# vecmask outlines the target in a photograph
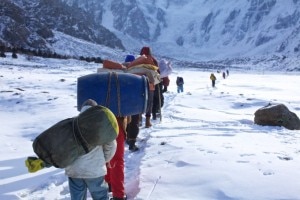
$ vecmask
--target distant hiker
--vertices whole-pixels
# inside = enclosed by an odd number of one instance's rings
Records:
[[[212,73],[211,72],[210,79],[212,82],[212,87],[215,87],[215,83],[216,79],[215,75]]]
[[[161,108],[163,107],[164,101],[164,97],[163,93],[166,92],[170,82],[170,80],[168,76],[169,75],[172,73],[172,68],[169,61],[168,63],[167,60],[163,59],[159,61],[159,69],[158,71],[160,75],[161,81],[159,84],[155,85],[155,89],[154,94],[152,112],[152,119],[156,121],[157,113],[161,114]]]
[[[160,84],[160,79],[158,71],[158,66],[156,58],[153,56],[149,47],[143,47],[140,52],[140,57],[137,58],[128,65],[127,72],[140,75],[144,75],[148,78],[149,84],[147,107],[145,116],[146,116],[145,128],[148,128],[152,126],[151,122],[151,118],[153,103],[153,98],[155,89],[155,85]],[[131,116],[131,121],[127,127],[127,139],[126,141],[129,146],[129,150],[133,151],[137,151],[138,147],[135,145],[137,136],[139,132],[139,127],[142,120],[141,116],[143,113]]]
[[[226,77],[226,76],[225,72],[222,73],[223,79],[227,78]]]
[[[169,77],[166,77],[162,78],[162,84],[163,88],[162,92],[164,93],[168,91],[168,89],[167,89],[170,83],[170,81]]]
[[[163,88],[162,87],[162,83],[158,83],[160,84],[155,85],[155,89],[153,98],[152,115],[152,119],[155,120],[156,120],[157,116],[157,112],[158,114],[163,104],[164,100],[163,94],[162,92]]]
[[[103,177],[107,174],[106,163],[110,161],[114,155],[116,151],[116,141],[114,141],[101,146],[99,145],[92,149],[87,154],[83,155],[78,158],[70,165],[65,168],[65,172],[68,177],[69,187],[71,199],[87,199],[87,191],[88,189],[93,199],[106,200],[108,199],[108,188]],[[93,100],[89,99],[82,104],[81,113],[93,106],[97,106],[97,103]]]
[[[155,88],[155,85],[154,88],[150,88],[148,95],[148,104],[146,114],[146,118],[145,127],[148,128],[152,126],[151,121],[151,116],[153,104],[153,100]],[[140,52],[140,56],[144,55],[149,59],[150,57],[152,61],[151,65],[156,66],[158,69],[158,63],[155,57],[152,55],[150,47],[143,47]]]
[[[140,57],[137,58],[128,65],[128,71],[129,73],[140,74],[144,75],[148,78],[149,82],[148,99],[147,103],[146,118],[145,128],[148,128],[152,126],[151,121],[151,117],[153,105],[153,98],[156,84],[159,84],[160,80],[158,72],[157,73],[158,68],[158,64],[156,59],[152,56],[151,51],[149,47],[143,47],[140,52]],[[136,151],[140,149],[136,146],[136,141],[139,131],[140,122],[142,121],[142,117],[141,117],[143,113],[141,113],[136,115],[132,115],[131,118],[130,122],[127,127],[127,137],[126,142],[129,146],[129,150],[132,151]]]
[[[163,86],[163,92],[167,92],[167,88],[169,85],[170,80],[168,76],[172,73],[173,70],[170,62],[165,59],[161,59],[163,60],[160,60],[158,65],[159,69],[160,78],[161,78]]]
[[[119,133],[116,140],[117,141],[117,145],[116,152],[112,159],[107,163],[107,174],[105,177],[105,179],[109,186],[109,192],[112,192],[113,199],[111,200],[124,200],[126,199],[125,186],[125,174],[124,153],[124,144],[126,136],[127,117],[117,117],[117,120],[119,128]]]
[[[156,121],[157,113],[161,114],[160,111],[164,104],[164,97],[163,93],[167,91],[167,86],[168,88],[169,84],[170,81],[168,77],[164,77],[159,84],[155,85],[155,88],[153,100],[152,115],[152,119]]]
[[[131,119],[127,121],[129,122],[128,123],[126,129],[125,129],[127,133],[126,142],[129,146],[129,150],[132,151],[137,151],[139,148],[135,145],[136,141],[139,131],[140,115],[142,114],[137,114],[129,117]],[[127,55],[125,59],[125,63],[122,64],[126,66],[127,68],[131,62],[135,60],[133,55]]]
[[[129,146],[129,150],[133,152],[136,151],[140,150],[139,149],[136,145],[136,140],[139,133],[140,118],[141,114],[135,114],[137,115],[133,115],[130,117],[130,121],[127,126],[127,135],[126,142]]]
[[[183,87],[184,83],[184,81],[182,77],[177,77],[176,81],[177,89],[178,94],[179,93],[184,91]]]
[[[229,70],[227,68],[226,73],[228,77],[229,75]]]
[[[172,71],[173,71],[170,61],[168,61],[165,59],[161,59],[158,64],[159,70],[160,78],[169,77],[167,76],[171,75]]]

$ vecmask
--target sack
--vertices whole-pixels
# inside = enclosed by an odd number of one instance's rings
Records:
[[[155,67],[155,64],[151,56],[147,56],[143,55],[144,56],[141,56],[136,59],[129,64],[128,67],[129,68],[139,65],[143,64],[154,65]]]
[[[103,63],[103,68],[110,69],[125,69],[125,65],[124,67],[122,64],[109,60],[104,60]]]
[[[147,64],[140,64],[142,65],[138,65],[127,69],[129,70],[125,71],[128,73],[140,75],[145,75],[148,79],[150,84],[151,84],[155,85],[160,83],[160,76],[158,72],[156,71],[158,68],[156,66]]]
[[[118,136],[118,126],[116,118],[112,112],[108,108],[101,106],[94,106],[81,113],[76,117],[62,120],[40,134],[33,142],[33,149],[40,159],[44,161],[48,166],[51,165],[60,168],[64,168],[74,162],[79,157],[89,152],[98,145],[102,145],[113,141]]]
[[[165,59],[161,59],[163,60],[160,60],[159,65],[160,77],[163,78],[169,76],[172,72],[173,69],[172,68],[169,61],[168,63]]]
[[[126,69],[115,69],[101,68],[97,68],[97,73],[112,73],[110,72],[124,73],[126,72]]]

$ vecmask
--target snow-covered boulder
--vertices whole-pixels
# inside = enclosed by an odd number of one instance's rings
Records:
[[[282,126],[290,130],[300,130],[300,121],[297,115],[289,110],[285,105],[281,104],[274,105],[270,104],[266,106],[257,110],[255,113],[254,123],[256,124],[266,126],[264,125],[275,126]]]

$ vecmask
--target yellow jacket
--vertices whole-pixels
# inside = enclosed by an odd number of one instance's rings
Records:
[[[210,77],[211,80],[216,80],[216,78],[214,74],[211,74]]]

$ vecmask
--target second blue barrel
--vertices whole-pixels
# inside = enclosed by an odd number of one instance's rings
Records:
[[[148,80],[145,76],[141,76],[133,74],[118,72],[103,72],[99,73],[96,73],[83,76],[78,78],[77,87],[77,108],[79,112],[84,101],[88,99],[93,99],[100,105],[104,106],[108,108],[117,116],[126,116],[138,114],[145,112],[147,107],[148,93]]]

